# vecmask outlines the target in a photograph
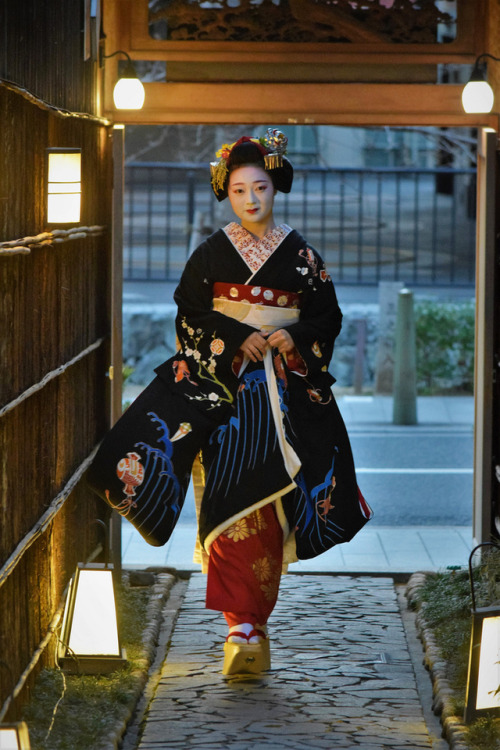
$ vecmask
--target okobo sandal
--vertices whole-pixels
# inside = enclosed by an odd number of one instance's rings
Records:
[[[243,674],[258,674],[270,668],[270,650],[269,639],[264,631],[252,627],[249,633],[236,629],[241,626],[231,629],[224,645],[224,661],[222,675]],[[238,640],[231,640],[233,637]]]

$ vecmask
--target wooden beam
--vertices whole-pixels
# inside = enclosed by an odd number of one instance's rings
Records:
[[[148,0],[104,0],[105,5],[114,7],[116,16],[121,19],[122,28],[121,48],[127,50],[133,59],[202,62],[241,62],[242,56],[248,61],[265,64],[282,62],[293,65],[300,62],[313,64],[317,63],[400,64],[473,63],[476,57],[484,50],[485,10],[477,0],[459,0],[459,19],[457,39],[449,43],[421,44],[404,44],[384,41],[377,36],[369,35],[370,40],[363,43],[277,42],[174,41],[155,39],[148,33]],[[128,29],[123,26],[125,17]]]
[[[462,85],[380,84],[366,84],[214,83],[146,83],[146,100],[144,110],[136,111],[107,112],[108,116],[118,122],[129,124],[201,123],[207,124],[256,123],[330,124],[358,126],[385,125],[487,126],[497,129],[499,115],[465,115],[461,102]]]

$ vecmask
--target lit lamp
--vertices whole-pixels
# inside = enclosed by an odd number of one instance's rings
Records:
[[[500,607],[496,606],[476,608],[472,566],[472,558],[476,550],[484,546],[492,546],[500,549],[497,544],[489,543],[483,543],[473,549],[469,559],[469,572],[471,585],[472,605],[472,625],[464,720],[469,722],[482,715],[500,715]]]
[[[493,90],[486,80],[482,68],[479,64],[481,59],[488,57],[496,61],[500,61],[500,59],[488,53],[482,53],[476,60],[469,80],[462,92],[462,102],[465,113],[488,113],[493,109],[494,97]]]
[[[59,666],[66,671],[99,674],[109,673],[123,667],[126,663],[126,654],[120,645],[118,630],[116,605],[113,580],[113,566],[99,563],[87,564],[78,563],[75,575],[71,581],[63,618],[62,631],[58,655]]]
[[[81,197],[81,149],[71,148],[48,148],[47,152],[48,166],[48,185],[47,220],[49,224],[76,223],[80,221]]]
[[[145,92],[144,87],[137,75],[135,68],[129,55],[125,51],[119,50],[108,55],[101,54],[101,65],[103,59],[112,57],[118,54],[122,54],[128,59],[125,68],[114,87],[113,94],[114,105],[118,109],[125,109],[130,110],[142,108],[145,100]]]
[[[18,723],[6,724],[0,724],[0,750],[30,750],[30,742],[28,728],[25,722],[16,722]]]

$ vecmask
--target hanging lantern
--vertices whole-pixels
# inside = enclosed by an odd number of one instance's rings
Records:
[[[55,224],[76,223],[80,221],[81,201],[81,149],[49,148],[47,152],[48,162],[48,185],[47,220],[49,224]]]
[[[481,62],[484,58],[489,58],[499,63],[500,59],[488,53],[483,53],[476,58],[472,72],[469,79],[462,92],[462,104],[463,108],[466,113],[490,113],[494,104],[494,94],[493,90],[486,79],[486,74],[483,70]]]
[[[113,98],[116,109],[134,110],[143,108],[145,97],[145,90],[143,84],[139,79],[132,64],[128,64],[115,85],[113,91]]]
[[[137,74],[135,67],[128,53],[122,50],[118,50],[106,56],[101,47],[100,58],[100,64],[103,65],[103,61],[116,55],[120,54],[126,56],[126,61],[123,72],[121,72],[113,90],[113,98],[116,109],[135,110],[142,109],[145,99],[145,89]]]
[[[18,723],[6,724],[0,724],[0,750],[31,750],[28,728],[25,722],[16,722]]]
[[[492,543],[483,543],[473,549],[469,559],[469,570],[471,586],[472,604],[472,625],[466,693],[465,721],[469,722],[482,715],[500,715],[500,607],[494,606],[476,608],[472,566],[472,558],[477,549],[486,546],[491,546],[499,550],[499,546]]]
[[[71,582],[64,613],[60,646],[58,656],[59,666],[66,671],[99,674],[109,673],[126,665],[126,653],[120,646],[113,578],[113,566],[106,564],[85,564],[79,563],[74,577]]]

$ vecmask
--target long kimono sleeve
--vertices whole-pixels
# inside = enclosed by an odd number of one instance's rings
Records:
[[[335,340],[341,330],[342,316],[338,303],[333,283],[326,270],[324,263],[318,254],[308,247],[304,257],[306,261],[303,273],[307,280],[307,288],[304,294],[304,299],[299,320],[287,328],[292,337],[296,348],[306,366],[305,376],[312,377],[321,373],[327,373],[329,363],[332,357]]]
[[[176,322],[176,333],[180,348],[173,360],[169,360],[155,372],[164,380],[168,380],[174,388],[178,387],[188,399],[197,401],[203,410],[212,411],[224,406],[232,405],[238,385],[238,381],[232,369],[233,358],[245,339],[254,331],[252,327],[212,310],[213,284],[215,280],[210,268],[208,243],[203,243],[193,254],[187,263],[180,282],[174,294],[174,299],[178,307]]]

